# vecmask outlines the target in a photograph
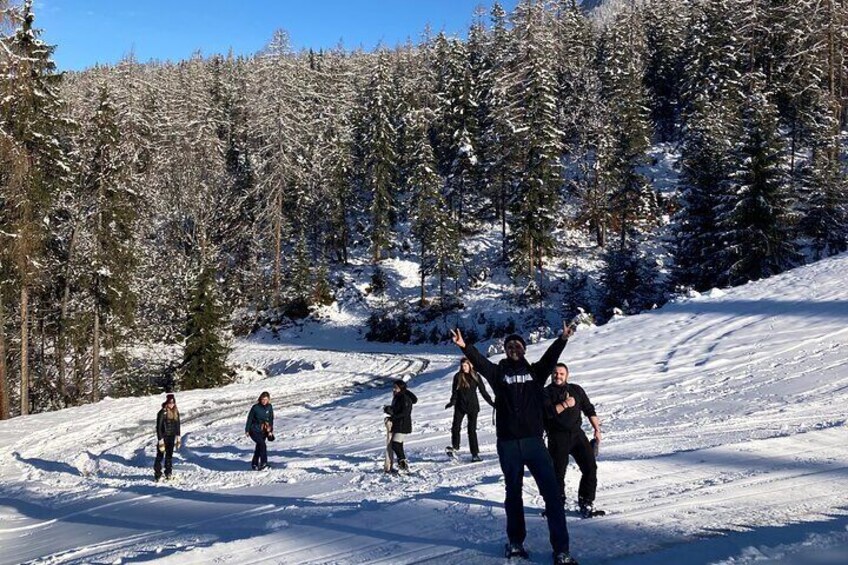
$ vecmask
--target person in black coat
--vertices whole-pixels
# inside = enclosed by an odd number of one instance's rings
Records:
[[[163,474],[162,462],[164,458],[164,479],[170,479],[172,472],[172,457],[175,449],[179,450],[181,442],[180,423],[180,415],[176,403],[174,394],[167,394],[166,399],[157,415],[156,422],[157,448],[154,466],[154,477],[156,481],[160,480]]]
[[[573,563],[569,550],[569,537],[563,505],[559,495],[553,463],[544,443],[545,383],[551,374],[574,329],[564,322],[561,337],[555,339],[537,362],[531,363],[525,358],[526,344],[522,337],[514,334],[506,337],[503,345],[507,356],[496,364],[490,361],[471,344],[466,344],[459,329],[452,330],[452,340],[462,351],[477,372],[485,378],[495,393],[497,452],[505,483],[505,504],[508,542],[506,550],[507,557],[528,555],[523,546],[526,535],[523,496],[523,483],[525,466],[530,471],[544,500],[550,540],[556,563]]]
[[[597,484],[597,466],[594,450],[583,431],[581,413],[588,418],[593,428],[595,443],[599,444],[602,437],[599,420],[594,407],[583,388],[568,381],[569,372],[566,364],[558,363],[552,377],[552,383],[546,387],[547,399],[547,411],[545,425],[548,438],[548,450],[553,460],[561,496],[565,501],[565,477],[570,454],[582,472],[578,492],[578,503],[583,517],[592,517]]]
[[[409,465],[404,450],[403,443],[406,435],[412,432],[412,422],[411,415],[413,406],[419,399],[407,388],[407,384],[401,380],[396,380],[393,385],[393,397],[391,405],[384,406],[383,410],[387,415],[391,425],[391,436],[390,447],[398,461],[398,469],[405,471],[409,471]]]
[[[453,377],[451,400],[445,405],[445,409],[453,407],[454,411],[451,432],[451,446],[448,446],[447,451],[451,455],[460,449],[460,440],[462,420],[467,416],[467,429],[470,451],[474,462],[480,461],[477,434],[477,418],[480,408],[477,396],[478,389],[486,402],[491,406],[495,406],[494,402],[489,395],[483,382],[479,376],[474,370],[469,360],[463,356],[460,362],[460,369]]]
[[[249,412],[245,428],[245,433],[256,443],[252,461],[252,470],[258,470],[268,468],[266,439],[274,440],[273,431],[274,415],[272,406],[270,402],[270,395],[267,391],[263,391],[257,401],[251,408]]]

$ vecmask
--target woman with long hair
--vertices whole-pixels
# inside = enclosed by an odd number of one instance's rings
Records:
[[[164,458],[164,477],[167,481],[172,475],[172,456],[175,449],[179,450],[181,442],[180,435],[180,414],[177,407],[174,394],[167,394],[166,399],[157,415],[156,428],[158,442],[154,467],[154,478],[158,482],[163,475],[162,463]]]
[[[487,391],[483,381],[476,372],[467,358],[462,357],[459,370],[454,376],[450,401],[445,405],[445,409],[453,407],[454,411],[451,432],[451,445],[446,448],[448,455],[455,458],[455,453],[460,449],[460,439],[462,422],[467,416],[467,431],[470,451],[474,462],[481,461],[477,436],[477,418],[480,408],[477,396],[478,390],[488,404],[494,407],[494,402]]]
[[[252,406],[247,419],[245,430],[246,435],[250,437],[256,444],[252,460],[252,470],[262,470],[269,467],[267,460],[267,452],[266,439],[274,440],[273,433],[273,421],[274,419],[273,408],[270,402],[270,395],[267,391],[263,391],[258,398],[257,403]]]

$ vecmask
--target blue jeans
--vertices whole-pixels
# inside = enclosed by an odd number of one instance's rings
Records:
[[[515,440],[497,440],[497,451],[501,468],[504,475],[506,492],[505,507],[507,518],[507,535],[511,543],[523,543],[526,537],[526,530],[522,490],[525,465],[530,471],[545,502],[545,512],[548,524],[551,545],[555,553],[569,551],[569,540],[564,509],[552,460],[541,438],[532,437]]]

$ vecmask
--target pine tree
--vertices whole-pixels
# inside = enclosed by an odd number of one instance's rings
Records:
[[[741,136],[733,150],[733,167],[728,180],[728,187],[719,208],[719,222],[723,229],[723,249],[718,261],[722,269],[720,276],[725,284],[735,285],[777,274],[797,263],[799,259],[793,233],[796,216],[788,189],[788,173],[785,160],[786,148],[778,132],[777,109],[763,90],[763,76],[753,72],[748,79],[748,87],[741,116]]]
[[[643,21],[646,44],[645,86],[650,94],[648,98],[655,132],[659,141],[669,141],[675,139],[679,114],[682,83],[683,58],[686,30],[689,23],[689,6],[685,0],[651,0],[645,4]]]
[[[610,206],[619,236],[619,245],[623,248],[629,234],[647,230],[655,222],[657,205],[656,196],[640,169],[646,161],[646,152],[650,145],[650,126],[646,95],[643,83],[645,47],[637,12],[633,8],[617,17],[601,36],[598,49],[599,73],[602,88],[601,92],[608,105],[614,143],[609,169],[615,188],[610,198]]]
[[[7,199],[6,228],[14,235],[11,252],[11,265],[14,269],[20,298],[20,411],[23,416],[30,412],[30,312],[31,292],[42,276],[39,266],[47,233],[43,220],[48,214],[58,187],[69,183],[68,173],[70,169],[66,161],[61,133],[71,125],[63,116],[63,103],[57,90],[61,79],[51,58],[54,48],[39,39],[41,31],[33,27],[35,17],[31,0],[25,0],[20,13],[20,22],[13,36],[3,38],[4,53],[2,75],[8,91],[0,103],[0,125],[10,150],[16,157],[18,180],[5,185]]]
[[[417,133],[415,146],[412,152],[413,166],[408,183],[413,196],[412,233],[419,242],[421,287],[420,302],[423,307],[426,300],[426,277],[434,272],[439,275],[439,295],[443,300],[445,295],[445,279],[456,275],[460,261],[459,246],[459,233],[441,192],[444,182],[436,171],[435,157],[428,139],[426,123],[422,116],[411,115],[410,120],[412,125],[411,130]]]
[[[225,312],[220,299],[213,268],[205,267],[198,273],[194,283],[185,334],[185,346],[182,364],[180,370],[180,386],[184,391],[199,388],[214,388],[227,384],[230,378],[230,372],[227,366],[228,347],[223,334],[225,325]]]
[[[722,115],[721,107],[713,106],[704,96],[690,110],[686,127],[683,132],[679,209],[673,220],[675,258],[675,275],[678,283],[700,290],[710,289],[719,283],[719,266],[716,259],[722,248],[722,229],[718,223],[719,208],[722,201],[722,189],[727,189],[726,182],[730,172],[730,156],[725,141],[730,132],[726,129],[728,118]]]
[[[655,262],[641,251],[635,239],[629,239],[623,247],[615,246],[608,249],[604,256],[606,265],[601,277],[601,283],[604,290],[602,311],[606,320],[613,315],[613,309],[618,308],[626,314],[634,314],[650,308],[660,300],[660,293],[657,284],[658,275]]]
[[[544,5],[524,0],[516,10],[515,29],[517,43],[508,66],[509,71],[504,77],[511,115],[512,127],[523,132],[523,145],[512,149],[520,152],[521,165],[516,191],[511,202],[512,215],[511,228],[511,259],[516,272],[532,277],[553,248],[552,236],[562,180],[562,133],[557,127],[556,81],[552,63],[553,34]]]
[[[371,226],[370,233],[373,263],[379,262],[392,243],[393,226],[395,217],[395,195],[398,189],[394,184],[397,163],[396,142],[396,131],[392,121],[392,101],[390,93],[390,79],[387,66],[387,55],[380,53],[364,95],[364,106],[362,130],[363,172],[366,194],[369,201]]]
[[[99,400],[101,368],[101,346],[104,336],[113,350],[124,340],[133,323],[136,304],[135,292],[130,285],[136,264],[134,245],[138,201],[137,194],[127,183],[131,164],[128,156],[121,154],[120,145],[119,119],[112,105],[108,89],[103,85],[97,94],[98,104],[86,133],[87,146],[84,150],[83,177],[82,184],[84,192],[82,198],[86,210],[84,224],[93,244],[86,259],[88,267],[85,279],[91,298],[93,327],[91,331],[92,347],[92,401]]]

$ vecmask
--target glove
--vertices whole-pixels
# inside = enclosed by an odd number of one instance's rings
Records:
[[[175,440],[175,449],[178,450],[180,449],[181,445],[181,439],[178,435]]]
[[[165,451],[165,447],[164,440],[159,440],[158,443],[158,451],[162,453],[166,452]]]
[[[383,412],[387,414],[391,415],[391,407],[387,405],[383,407]]]
[[[447,409],[448,409],[454,406],[453,405],[453,404],[449,402],[449,403],[446,404],[444,408]]]

